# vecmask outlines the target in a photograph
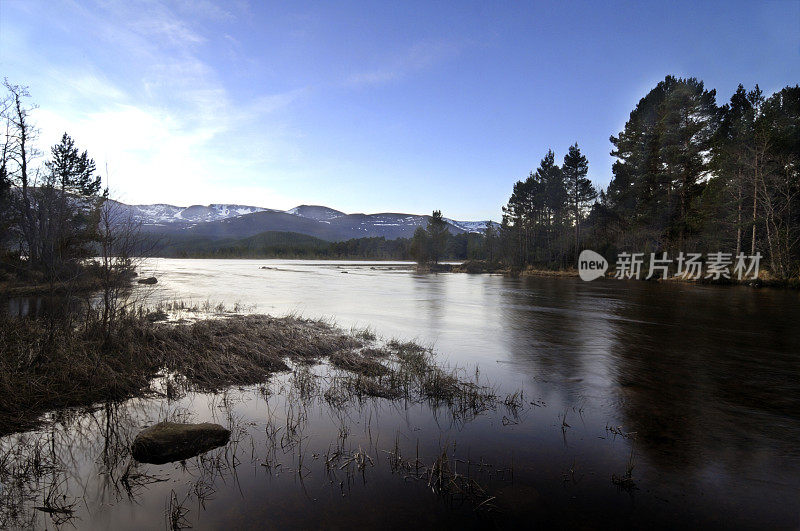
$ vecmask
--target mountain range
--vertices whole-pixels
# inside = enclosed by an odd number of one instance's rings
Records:
[[[196,205],[182,207],[166,204],[132,205],[116,202],[118,212],[122,213],[121,219],[131,219],[141,224],[145,232],[180,238],[227,239],[247,238],[267,231],[300,233],[331,242],[363,237],[410,238],[418,226],[426,226],[429,216],[402,213],[348,214],[325,206],[313,205],[301,205],[286,211],[246,205],[226,204]],[[448,229],[454,234],[485,231],[491,221],[460,221],[447,219]]]

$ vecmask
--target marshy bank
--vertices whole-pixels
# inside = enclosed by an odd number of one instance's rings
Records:
[[[192,477],[189,488],[172,488],[165,500],[164,523],[171,529],[201,525],[208,516],[199,510],[189,518],[187,505],[197,502],[203,509],[226,480],[236,482],[247,452],[253,470],[308,482],[313,469],[324,467],[324,483],[346,496],[358,477],[365,483],[369,469],[386,462],[389,474],[413,482],[466,510],[461,516],[493,512],[499,506],[478,480],[509,482],[514,470],[458,456],[455,442],[443,442],[434,454],[417,440],[413,457],[397,431],[393,441],[381,441],[376,428],[381,409],[429,411],[435,420],[460,427],[482,414],[503,407],[505,416],[518,419],[523,393],[501,399],[478,371],[450,368],[437,361],[431,349],[406,341],[380,341],[370,329],[341,330],[322,320],[229,313],[218,305],[216,317],[190,321],[180,316],[198,312],[200,307],[170,302],[151,312],[143,309],[119,315],[112,334],[106,334],[92,315],[69,326],[50,327],[47,320],[4,316],[0,322],[1,371],[0,382],[0,480],[5,500],[0,506],[0,526],[5,528],[96,524],[96,507],[89,508],[87,495],[74,489],[80,469],[88,464],[76,454],[90,455],[101,471],[111,504],[138,503],[142,492],[170,480],[134,458],[137,430],[157,422],[187,422],[195,416],[192,401],[209,401],[212,419],[227,425],[225,446],[181,461],[178,468]],[[336,423],[337,437],[329,437],[328,452],[308,450],[307,424],[321,411]],[[254,396],[269,405],[257,450],[256,422],[246,422],[233,411]],[[354,446],[347,438],[365,422],[369,440]],[[280,462],[279,456],[291,458],[292,469]],[[274,411],[276,399],[283,412]]]
[[[147,311],[141,308],[119,315],[111,334],[103,329],[95,314],[67,325],[59,325],[45,319],[27,319],[0,315],[0,435],[35,426],[43,413],[58,408],[89,406],[97,402],[126,400],[133,397],[152,396],[152,379],[168,374],[175,387],[200,392],[217,392],[232,385],[248,385],[264,382],[272,373],[289,371],[291,366],[324,363],[352,373],[354,377],[342,382],[342,393],[409,399],[412,394],[427,398],[465,402],[486,400],[488,396],[480,387],[460,381],[455,374],[435,365],[430,351],[416,344],[392,341],[382,346],[375,345],[375,335],[368,330],[345,332],[323,321],[289,317],[225,314],[192,322],[172,322],[164,310]]]

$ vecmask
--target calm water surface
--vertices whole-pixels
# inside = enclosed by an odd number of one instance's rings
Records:
[[[404,263],[161,259],[148,262],[144,273],[159,277],[149,299],[238,304],[253,312],[330,318],[343,327],[369,327],[383,338],[414,339],[433,346],[442,359],[490,381],[501,396],[523,389],[524,408],[515,416],[502,406],[471,419],[453,419],[444,411],[373,400],[336,412],[322,403],[305,411],[300,444],[270,444],[270,433],[298,415],[292,398],[279,391],[292,376],[273,377],[268,397],[257,388],[232,389],[224,395],[191,394],[176,400],[135,400],[86,412],[63,412],[52,429],[4,438],[4,449],[23,442],[47,447],[68,472],[53,482],[58,493],[75,502],[73,518],[62,525],[83,528],[139,529],[165,526],[166,513],[180,504],[185,523],[197,528],[370,527],[510,527],[525,524],[595,527],[638,527],[799,528],[800,519],[800,294],[796,291],[652,283],[453,274],[417,275]],[[166,417],[215,421],[235,427],[233,444],[182,464],[130,466],[125,448],[141,427]],[[437,495],[425,483],[392,471],[387,456],[398,447],[406,457],[432,462],[445,447],[492,497],[498,510],[487,515],[457,498]],[[353,452],[363,450],[371,455],[375,466],[326,469],[323,456],[334,446]],[[624,474],[630,462],[636,486],[631,491],[617,487],[610,477]],[[53,527],[59,516],[33,510],[28,525]],[[135,467],[133,492],[119,488],[119,478]],[[46,490],[40,486],[26,507],[39,504]]]

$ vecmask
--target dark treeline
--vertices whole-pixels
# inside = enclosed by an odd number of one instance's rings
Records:
[[[414,251],[414,240],[407,238],[389,240],[383,237],[367,237],[335,242],[331,242],[298,233],[268,231],[249,238],[238,240],[210,240],[206,239],[172,240],[167,239],[160,241],[154,249],[153,254],[168,257],[193,258],[274,258],[297,259],[363,259],[386,260],[411,260],[416,258]],[[460,260],[484,258],[483,252],[484,238],[481,234],[473,233],[452,234],[448,232],[444,238],[443,249],[439,256],[439,260]]]
[[[727,103],[717,106],[715,90],[706,90],[701,80],[667,77],[638,102],[622,132],[610,138],[614,158],[613,177],[607,189],[597,192],[587,178],[588,162],[576,144],[570,147],[560,166],[553,151],[548,151],[534,172],[515,184],[498,232],[490,231],[483,253],[515,267],[527,266],[553,268],[574,267],[580,249],[592,248],[613,261],[618,252],[668,253],[671,257],[680,252],[762,253],[763,263],[776,278],[797,278],[800,268],[800,86],[788,87],[766,97],[757,85],[749,91],[740,85]]]

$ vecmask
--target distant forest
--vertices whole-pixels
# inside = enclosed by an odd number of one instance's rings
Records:
[[[368,237],[336,242],[330,242],[311,236],[290,232],[268,231],[249,238],[230,240],[190,239],[168,238],[153,245],[156,254],[160,256],[190,258],[275,258],[298,259],[363,259],[386,260],[415,260],[413,240],[408,238],[401,238],[390,240],[383,237]],[[479,259],[484,258],[485,237],[477,233],[463,233],[455,235],[448,233],[446,237],[445,251],[441,255],[440,260],[456,260]]]

